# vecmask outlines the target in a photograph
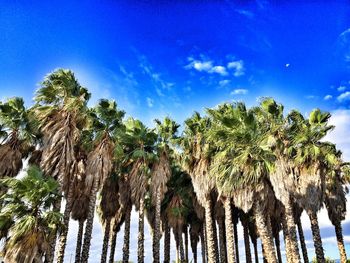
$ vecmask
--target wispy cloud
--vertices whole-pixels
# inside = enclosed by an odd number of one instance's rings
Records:
[[[254,13],[248,10],[244,9],[235,9],[235,10],[237,13],[242,15],[250,19],[253,19],[254,17]]]
[[[154,103],[153,99],[152,99],[148,97],[146,99],[148,107],[152,108],[154,104]]]
[[[185,66],[185,69],[194,69],[200,72],[215,73],[216,73],[223,76],[229,75],[228,74],[225,67],[220,65],[214,65],[214,62],[211,60],[202,60],[204,61],[199,60],[195,60],[191,57],[187,59],[191,62],[189,64]]]
[[[328,100],[332,99],[333,96],[331,95],[326,95],[324,98],[324,100]]]
[[[227,68],[230,69],[234,70],[234,76],[239,77],[237,76],[241,76],[245,74],[245,69],[243,60],[239,60],[237,61],[233,61],[228,63]]]
[[[346,86],[340,86],[336,89],[341,92],[345,90],[346,88]]]
[[[231,81],[227,79],[219,81],[219,86],[222,87],[226,86],[231,83]]]
[[[344,102],[342,101],[350,100],[350,92],[348,91],[347,91],[343,93],[338,96],[337,99],[339,102]]]
[[[232,95],[244,95],[248,93],[248,90],[246,89],[236,89],[232,91],[231,94]]]

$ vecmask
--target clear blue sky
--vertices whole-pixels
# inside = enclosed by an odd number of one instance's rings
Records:
[[[37,85],[48,72],[60,67],[73,69],[80,81],[93,93],[92,105],[101,97],[114,98],[127,113],[139,118],[150,125],[153,119],[168,115],[181,122],[195,110],[214,106],[223,101],[243,100],[252,106],[260,96],[272,96],[286,105],[286,109],[297,108],[307,114],[314,106],[331,111],[336,117],[333,121],[340,126],[338,135],[349,130],[344,121],[350,120],[349,104],[350,99],[350,5],[348,1],[280,1],[236,1],[181,1],[125,1],[25,1],[1,0],[0,15],[0,100],[17,95],[24,97],[29,106]],[[338,141],[346,153],[350,140],[333,136],[334,141]],[[349,223],[345,231],[350,239]],[[326,252],[338,255],[332,248]]]

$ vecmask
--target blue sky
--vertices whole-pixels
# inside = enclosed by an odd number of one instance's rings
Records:
[[[72,69],[82,84],[93,93],[91,106],[101,97],[114,98],[126,112],[152,126],[152,119],[168,115],[181,122],[194,111],[214,106],[223,101],[243,100],[250,105],[256,104],[259,97],[272,96],[284,104],[287,110],[297,108],[306,114],[315,106],[333,113],[332,122],[338,126],[329,139],[339,144],[347,160],[350,160],[350,141],[348,134],[350,127],[350,6],[348,1],[279,1],[233,1],[178,1],[174,3],[163,1],[21,1],[1,0],[0,17],[0,100],[17,95],[24,97],[29,105],[38,84],[48,72],[60,67]],[[337,249],[326,249],[327,254],[337,257]],[[350,243],[350,227],[348,223],[345,232]]]

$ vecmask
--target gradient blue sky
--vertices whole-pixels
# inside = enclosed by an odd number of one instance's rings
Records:
[[[272,96],[286,105],[287,109],[298,108],[305,114],[316,106],[333,113],[332,122],[338,126],[329,139],[338,143],[344,152],[346,160],[350,160],[350,140],[348,134],[350,127],[350,6],[349,1],[280,1],[233,1],[180,1],[173,3],[166,1],[26,1],[1,0],[0,7],[0,100],[14,96],[23,96],[29,106],[38,84],[48,72],[60,67],[72,69],[82,84],[90,89],[93,94],[91,106],[101,97],[114,98],[127,113],[138,118],[151,125],[154,118],[168,115],[181,122],[194,111],[214,106],[223,101],[242,100],[253,106],[260,96]],[[326,254],[337,258],[337,253],[332,232],[326,233]],[[344,226],[348,251],[350,255],[350,218]],[[331,230],[325,218],[323,231]],[[99,242],[95,241],[96,253],[99,249]]]

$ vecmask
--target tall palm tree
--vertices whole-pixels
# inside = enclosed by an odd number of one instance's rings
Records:
[[[119,217],[119,212],[120,208],[118,191],[119,191],[117,174],[113,174],[106,179],[102,187],[101,193],[101,197],[99,209],[101,215],[101,219],[104,226],[104,234],[102,250],[101,257],[101,263],[106,263],[107,259],[108,246],[110,238],[110,234],[112,225],[112,221],[115,217]]]
[[[85,182],[90,196],[88,208],[88,216],[85,229],[84,238],[84,242],[82,251],[81,262],[84,263],[88,262],[91,239],[96,200],[96,196],[99,189],[104,183],[105,179],[111,175],[114,162],[123,158],[123,151],[117,140],[123,130],[122,119],[125,113],[117,109],[117,105],[115,101],[110,101],[101,99],[95,108],[92,109],[91,114],[94,137],[92,148],[87,157],[86,172],[86,177]]]
[[[249,237],[249,221],[251,216],[252,215],[241,212],[240,213],[240,220],[242,224],[243,230],[244,241],[245,247],[245,252],[246,262],[248,263],[252,263],[251,253]]]
[[[131,199],[136,208],[139,212],[138,251],[138,262],[144,262],[144,221],[145,199],[146,194],[149,190],[149,180],[151,176],[151,165],[155,158],[154,151],[154,146],[156,139],[156,134],[145,126],[141,121],[130,118],[125,122],[126,130],[123,138],[123,142],[130,150],[127,159],[130,160],[129,165],[131,168],[129,174],[129,179],[131,190]]]
[[[185,121],[185,128],[181,142],[181,146],[183,150],[182,161],[185,169],[190,175],[192,179],[192,183],[198,200],[205,210],[206,240],[207,242],[208,262],[216,262],[215,244],[214,237],[215,234],[213,229],[212,206],[211,193],[215,186],[215,182],[211,176],[209,176],[211,152],[212,151],[210,146],[206,139],[206,133],[210,125],[210,120],[207,118],[202,118],[199,113],[195,112],[192,117]]]
[[[39,168],[31,165],[27,170],[25,175],[22,179],[10,178],[2,179],[1,183],[11,189],[3,196],[4,204],[0,213],[0,231],[3,231],[3,226],[8,227],[6,221],[10,222],[9,233],[9,238],[5,240],[4,253],[4,260],[7,262],[16,262],[31,263],[35,260],[40,260],[48,251],[50,236],[54,234],[56,226],[61,224],[62,215],[61,214],[51,210],[52,205],[60,195],[57,182],[51,178],[45,178]]]
[[[86,89],[81,86],[75,77],[73,72],[69,70],[59,69],[46,76],[40,87],[37,91],[35,99],[36,101],[33,111],[40,123],[39,127],[42,134],[42,156],[40,165],[45,175],[54,177],[60,184],[60,191],[63,192],[66,198],[66,205],[64,213],[64,227],[60,233],[59,249],[57,254],[58,262],[62,263],[66,244],[73,192],[73,187],[70,187],[73,182],[74,173],[77,167],[75,152],[74,148],[80,137],[80,130],[85,129],[86,121],[87,102],[91,96]],[[47,260],[52,263],[55,247],[56,236],[51,240],[51,252]],[[55,209],[59,212],[61,204],[60,198],[55,205]]]
[[[298,232],[300,244],[302,251],[303,258],[304,262],[309,262],[308,254],[306,245],[305,240],[303,229],[301,221],[301,217],[303,210],[297,203],[294,203],[293,212],[294,210],[294,219],[296,223],[297,229],[298,227]],[[282,228],[283,226],[283,220],[282,222]]]
[[[157,155],[158,159],[153,165],[152,170],[151,185],[150,189],[152,198],[152,203],[155,207],[155,216],[153,242],[153,262],[160,262],[160,240],[161,236],[160,231],[161,207],[161,203],[167,190],[167,181],[171,178],[170,156],[170,143],[176,139],[176,135],[179,125],[174,121],[167,117],[162,122],[156,119],[156,129],[158,137],[157,142]]]

